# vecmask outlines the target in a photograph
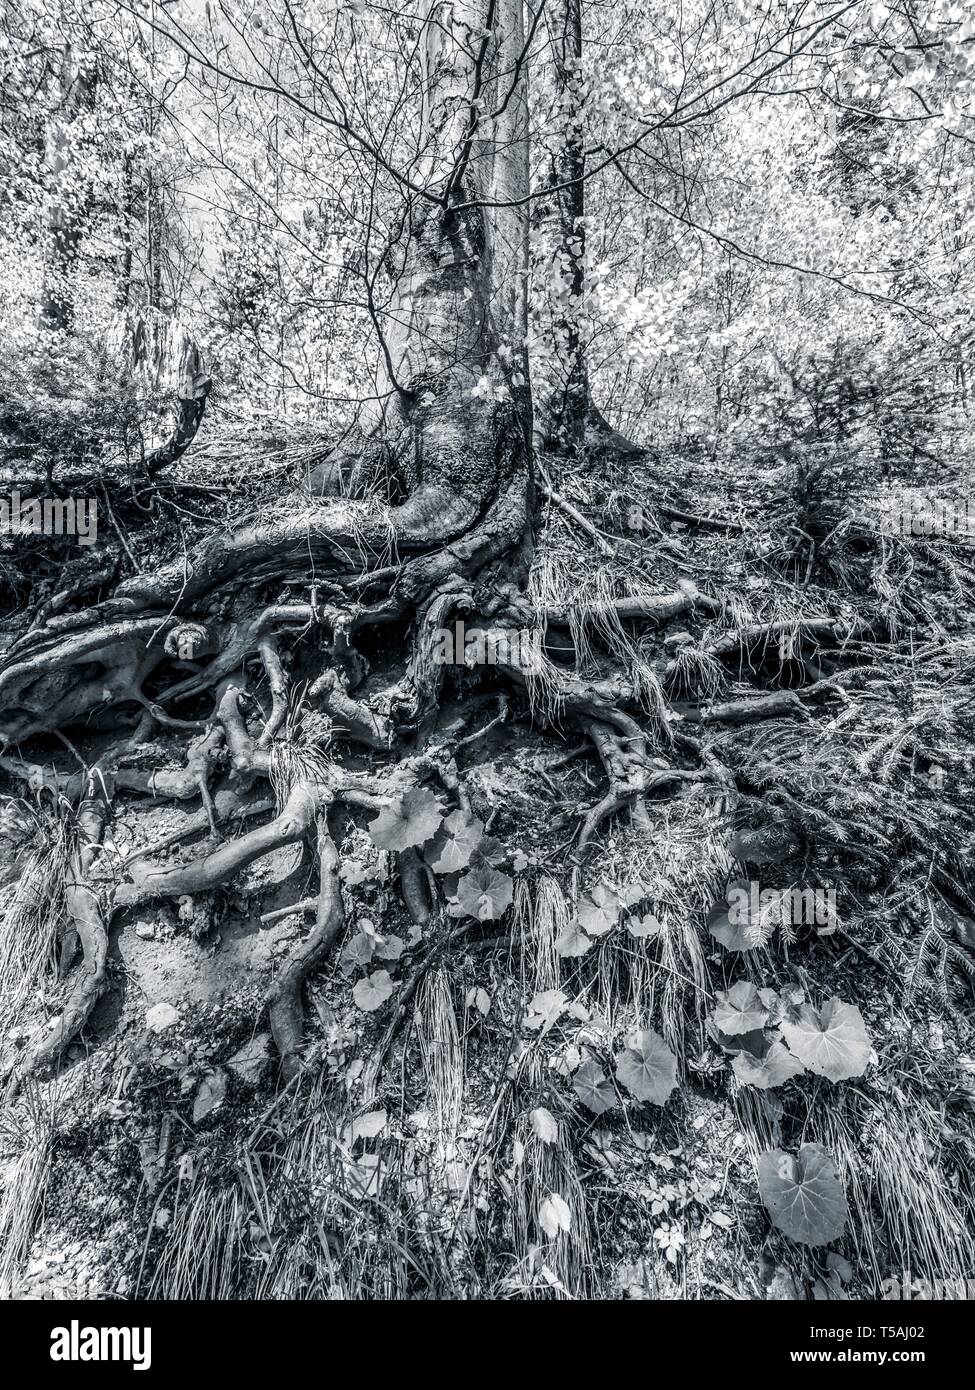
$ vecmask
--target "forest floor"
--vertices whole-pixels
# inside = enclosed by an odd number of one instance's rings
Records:
[[[214,896],[117,912],[111,933],[109,987],[56,1081],[32,1083],[1,1118],[0,1276],[13,1297],[638,1297],[671,1299],[878,1296],[886,1281],[975,1279],[972,1015],[974,925],[966,896],[972,832],[968,688],[975,634],[968,540],[890,536],[878,524],[915,480],[873,482],[858,500],[849,479],[777,459],[733,473],[686,457],[634,465],[599,459],[563,472],[543,513],[530,592],[577,605],[584,656],[598,673],[607,653],[670,683],[671,707],[646,710],[687,778],[648,803],[649,825],[622,815],[604,825],[598,851],[577,865],[572,851],[581,816],[601,797],[605,775],[593,749],[538,723],[527,700],[512,695],[507,714],[459,758],[474,812],[520,859],[513,906],[500,920],[443,939],[412,924],[391,882],[389,859],[351,819],[341,848],[349,936],[309,983],[307,1067],[284,1088],[271,1053],[264,1000],[276,965],[302,932],[301,916],[272,916],[308,896],[309,860],[298,846],[275,851]],[[741,1083],[707,1021],[717,994],[741,980],[820,1002],[834,996],[860,1009],[873,1049],[865,1074],[839,1083],[807,1074],[765,1091]],[[732,881],[759,877],[733,854],[733,836],[770,824],[800,847],[763,860],[761,886],[813,885],[836,890],[837,922],[773,935],[750,951],[727,951],[709,931],[709,915]],[[756,1191],[759,1153],[818,1142],[832,1153],[850,1205],[847,1233],[829,1249],[796,1245],[773,1227]],[[606,1060],[632,1028],[656,1027],[679,1059],[679,1087],[664,1107],[626,1103],[593,1115],[571,1084],[582,1060]],[[682,669],[716,705],[764,692],[798,691],[796,708],[761,723],[704,724],[708,750],[735,783],[698,779],[679,745]],[[555,948],[581,892],[646,884],[657,924],[651,935],[610,930],[577,958]],[[723,600],[723,617],[704,627],[688,614],[646,633],[585,621],[585,608],[622,592],[669,593],[686,581]],[[848,685],[787,641],[790,624],[882,612],[897,631],[889,648],[863,643],[834,669],[860,671]],[[360,968],[349,946],[364,933],[400,943],[389,965],[406,984],[404,1007],[362,1012],[352,993]],[[126,801],[117,809],[106,848],[121,863],[138,846],[179,834],[198,808]],[[485,726],[501,708],[496,674],[453,671],[439,718],[447,729],[480,700]],[[780,622],[786,639],[736,665],[709,654],[717,633]],[[245,469],[205,450],[193,459],[194,484],[236,490]],[[41,989],[2,1043],[8,1050],[56,1008],[63,981]],[[173,539],[165,530],[127,536],[143,566]],[[180,766],[186,744],[162,734],[144,756]],[[41,740],[28,756],[70,771],[72,752]],[[553,1193],[569,1211],[553,1236],[539,1213]],[[215,520],[226,495],[214,490],[200,506]],[[189,853],[182,842],[161,852],[172,863]],[[93,762],[98,738],[75,747]]]

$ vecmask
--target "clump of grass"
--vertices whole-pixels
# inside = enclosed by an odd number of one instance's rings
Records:
[[[56,967],[57,941],[65,920],[64,883],[71,852],[72,834],[70,818],[62,810],[46,814],[25,806],[30,831],[16,859],[15,874],[5,894],[5,904],[0,914],[0,1032],[5,1036],[20,1024],[45,974]]]
[[[691,641],[685,643],[677,649],[666,676],[667,691],[676,696],[691,696],[703,703],[714,700],[727,683],[726,673],[722,665],[703,643]]]
[[[292,694],[287,717],[280,735],[269,748],[269,778],[275,798],[276,810],[280,812],[294,788],[302,782],[326,783],[331,773],[332,763],[328,751],[332,736],[331,720],[316,711],[302,707],[306,690],[302,689]]]
[[[503,1285],[520,1297],[588,1298],[593,1290],[593,1255],[588,1206],[576,1158],[569,1142],[568,1126],[557,1097],[546,1095],[546,1102],[560,1124],[556,1142],[543,1142],[534,1131],[528,1108],[516,1116],[513,1128],[513,1160],[510,1175],[510,1207],[513,1265]],[[554,1195],[569,1207],[569,1229],[550,1236],[542,1224],[543,1204]],[[540,1060],[533,1053],[525,1062],[522,1078],[529,1094],[539,1094],[542,1072]]]
[[[35,1232],[42,1215],[50,1180],[52,1155],[60,1114],[56,1088],[41,1088],[35,1083],[26,1085],[16,1106],[5,1108],[0,1114],[0,1161],[2,1168],[0,1187],[0,1299],[16,1298],[27,1265]]]
[[[428,1102],[439,1135],[449,1144],[459,1127],[464,1085],[464,1059],[447,971],[442,968],[427,973],[418,990],[415,1014],[416,1028]]]
[[[920,1279],[935,1287],[941,1282],[963,1287],[975,1268],[975,1247],[973,1193],[964,1184],[950,1185],[940,1159],[945,1149],[943,1112],[926,1086],[908,1084],[874,1097],[854,1088],[819,1095],[808,1120],[808,1130],[834,1153],[842,1172],[853,1217],[851,1239],[877,1293],[886,1278]]]
[[[572,916],[572,910],[560,885],[554,878],[543,876],[534,889],[525,881],[518,881],[515,892],[512,933],[512,943],[520,969],[522,988],[529,1000],[536,992],[559,988],[560,958],[555,948],[555,941],[568,925]]]
[[[704,918],[727,880],[731,865],[723,821],[714,808],[698,800],[668,803],[650,833],[620,835],[615,851],[605,858],[600,876],[623,889],[638,883],[646,888],[646,900],[660,928],[652,938],[635,939],[624,928],[608,935],[600,948],[596,985],[599,1012],[615,1027],[645,1027],[652,1018],[659,1018],[661,1033],[678,1056],[685,1056],[692,1035],[697,1050],[704,1015],[711,1006],[712,988],[705,955]]]

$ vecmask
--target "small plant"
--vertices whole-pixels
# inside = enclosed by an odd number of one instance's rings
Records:
[[[807,1071],[836,1083],[862,1075],[870,1062],[872,1044],[859,1010],[834,996],[817,1010],[798,989],[780,993],[759,988],[743,980],[725,992],[718,992],[716,1008],[708,1016],[709,1031],[719,1046],[733,1057],[732,1068],[740,1083],[767,1090]]]

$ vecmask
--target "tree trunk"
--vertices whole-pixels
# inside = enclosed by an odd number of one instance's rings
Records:
[[[539,220],[546,232],[552,255],[545,288],[550,306],[551,357],[544,357],[538,384],[538,426],[542,444],[577,452],[584,444],[590,395],[585,349],[580,322],[585,296],[585,160],[581,121],[582,113],[581,69],[583,40],[581,0],[562,0],[549,15],[548,26],[558,112],[558,129],[547,153],[547,195],[540,205]]]

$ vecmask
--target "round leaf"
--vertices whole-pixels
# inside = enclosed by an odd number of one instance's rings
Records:
[[[591,893],[580,900],[578,910],[579,923],[590,936],[601,936],[613,928],[617,923],[620,912],[620,901],[615,891],[604,883],[599,883]]]
[[[377,970],[356,984],[353,991],[353,997],[357,1006],[365,1012],[374,1012],[389,998],[393,991],[393,983],[387,970]]]
[[[807,1003],[801,1007],[796,1018],[784,1017],[780,1026],[791,1051],[809,1070],[834,1082],[861,1076],[865,1071],[870,1059],[871,1043],[861,1014],[855,1006],[843,1002],[834,996],[818,1011]]]
[[[416,788],[384,808],[368,827],[373,842],[381,848],[397,852],[423,845],[435,835],[443,819],[442,805],[427,788]]]
[[[711,1015],[714,1026],[727,1036],[752,1032],[763,1027],[769,1018],[770,1010],[763,1002],[754,984],[747,981],[739,981],[728,992],[717,992],[717,1005]]]
[[[617,1103],[615,1091],[599,1065],[594,1061],[588,1061],[577,1070],[573,1079],[573,1087],[578,1098],[589,1110],[598,1115],[614,1107]]]
[[[829,1243],[842,1235],[848,1216],[847,1202],[831,1156],[825,1148],[817,1144],[807,1144],[800,1148],[798,1157],[776,1149],[759,1157],[759,1192],[775,1227],[790,1238],[804,1244],[817,1246]]]
[[[651,1029],[635,1033],[624,1051],[616,1055],[617,1078],[637,1100],[663,1106],[677,1084],[676,1059],[660,1035]]]
[[[746,1051],[739,1052],[732,1061],[732,1069],[741,1083],[765,1090],[783,1084],[793,1077],[802,1073],[804,1069],[802,1063],[789,1052],[782,1042],[776,1039],[763,1057],[759,1058]]]
[[[484,824],[461,809],[450,814],[444,821],[435,839],[426,852],[427,861],[435,872],[443,874],[462,870],[467,868],[484,835]]]
[[[458,883],[457,896],[460,906],[467,915],[481,921],[498,919],[511,904],[513,896],[513,881],[510,876],[487,865],[470,870]]]
[[[566,928],[555,940],[554,947],[557,953],[564,958],[572,958],[581,956],[590,950],[593,944],[592,940],[585,935],[577,921],[573,921]]]

